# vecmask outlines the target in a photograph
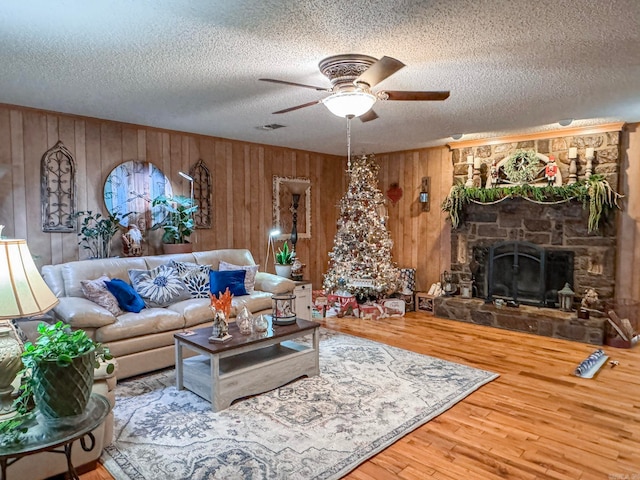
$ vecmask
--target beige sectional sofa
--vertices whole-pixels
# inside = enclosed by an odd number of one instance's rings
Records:
[[[211,300],[204,298],[194,298],[181,301],[163,308],[146,308],[138,313],[127,312],[116,317],[106,309],[85,298],[80,281],[96,279],[104,275],[129,281],[128,270],[150,270],[173,260],[211,266],[211,270],[218,270],[220,261],[238,265],[256,265],[253,257],[247,249],[221,249],[184,254],[86,260],[42,267],[42,276],[61,302],[54,309],[55,316],[74,327],[86,330],[95,340],[108,346],[118,363],[118,380],[173,365],[175,364],[173,334],[186,329],[210,326],[212,317],[209,307]],[[249,295],[233,297],[232,319],[243,302],[253,314],[270,312],[272,305],[271,295],[292,291],[295,285],[291,280],[268,273],[257,272],[255,282],[255,291]]]

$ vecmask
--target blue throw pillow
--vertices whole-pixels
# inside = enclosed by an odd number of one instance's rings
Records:
[[[136,313],[140,312],[145,306],[144,300],[140,296],[134,289],[133,287],[123,280],[115,278],[109,281],[105,281],[104,283],[108,290],[115,296],[118,301],[118,303],[123,310]]]
[[[224,293],[227,287],[234,296],[243,296],[248,294],[245,288],[245,280],[246,270],[219,271],[211,270],[210,273],[210,289],[212,294],[217,295],[221,293]]]

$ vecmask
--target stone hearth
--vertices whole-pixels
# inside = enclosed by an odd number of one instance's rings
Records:
[[[604,341],[606,319],[602,318],[579,319],[576,312],[566,312],[555,309],[535,307],[522,305],[518,307],[505,307],[499,308],[492,304],[487,304],[481,299],[467,299],[454,296],[452,297],[438,297],[434,299],[434,314],[439,317],[493,327],[576,341],[598,345],[602,345]]]

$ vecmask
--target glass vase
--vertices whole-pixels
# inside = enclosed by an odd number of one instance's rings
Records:
[[[244,335],[249,335],[252,333],[254,320],[253,316],[246,306],[245,304],[240,312],[236,317],[236,322],[238,326],[240,333]]]
[[[254,331],[257,333],[263,333],[267,331],[269,326],[269,323],[265,315],[262,314],[255,318],[254,327]]]

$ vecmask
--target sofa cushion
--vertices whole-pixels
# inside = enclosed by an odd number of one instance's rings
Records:
[[[116,298],[121,308],[126,311],[137,313],[144,309],[145,305],[144,301],[131,285],[123,280],[115,278],[109,281],[104,281],[107,288]]]
[[[129,270],[129,275],[132,284],[135,290],[144,300],[147,307],[165,307],[171,304],[191,297],[190,294],[176,269],[168,265],[161,265],[151,270]]]
[[[142,268],[150,270],[157,267],[161,265],[167,264],[174,260],[178,262],[189,262],[196,263],[196,260],[193,254],[189,253],[183,253],[179,254],[168,254],[148,256],[143,257],[147,267]]]
[[[113,341],[147,335],[172,330],[182,329],[184,322],[182,315],[166,308],[146,308],[137,313],[130,312],[119,316],[114,323],[96,330],[95,335],[96,341],[103,343],[113,342]]]
[[[245,304],[249,311],[253,313],[259,312],[264,310],[268,310],[272,308],[272,294],[268,292],[256,291],[250,295],[237,297],[232,298],[232,310],[240,311]]]
[[[210,270],[210,288],[213,295],[218,295],[225,292],[228,287],[231,294],[235,296],[240,296],[247,295],[244,283],[246,273],[244,270],[220,271]]]
[[[222,261],[238,265],[255,265],[256,263],[250,251],[246,249],[220,249],[216,250],[211,250],[207,251],[193,252],[193,256],[198,264],[211,265],[212,270],[219,270],[219,262]]]
[[[190,262],[181,262],[173,260],[169,264],[175,268],[185,284],[192,298],[209,298],[210,288],[210,265],[201,265]]]
[[[292,292],[296,286],[293,280],[266,272],[257,272],[255,288],[259,291],[266,291],[275,294],[282,294]]]
[[[56,316],[62,319],[74,328],[80,328],[84,329],[97,328],[116,322],[116,317],[104,308],[89,300],[83,297],[61,297],[58,304],[54,309]]]
[[[82,280],[81,282],[83,294],[90,300],[106,309],[115,316],[117,316],[124,313],[120,307],[116,298],[107,288],[104,282],[111,280],[106,276],[101,276],[100,278],[93,280]]]
[[[153,350],[174,346],[174,334],[183,331],[181,328],[177,330],[170,330],[153,334],[121,339],[107,343],[111,353],[116,358],[120,358],[127,355],[134,355]],[[149,371],[156,369],[152,364],[148,370]],[[117,378],[122,378],[120,371]],[[147,359],[140,358],[141,363]]]
[[[143,257],[129,257],[127,258],[113,258],[85,260],[70,262],[54,266],[61,269],[62,276],[64,283],[64,288],[65,296],[83,297],[81,282],[83,280],[99,278],[101,276],[105,275],[111,278],[118,278],[128,281],[128,269],[143,269],[147,267]]]
[[[247,294],[250,294],[254,292],[255,280],[259,267],[259,265],[237,265],[223,261],[220,261],[219,266],[219,271],[223,271],[246,270],[245,279],[244,283]]]
[[[169,309],[182,315],[184,319],[184,324],[185,328],[193,327],[213,320],[213,314],[210,308],[211,303],[210,299],[199,298],[197,299],[192,299],[176,303],[167,307]],[[234,317],[236,313],[233,306],[230,315]]]

